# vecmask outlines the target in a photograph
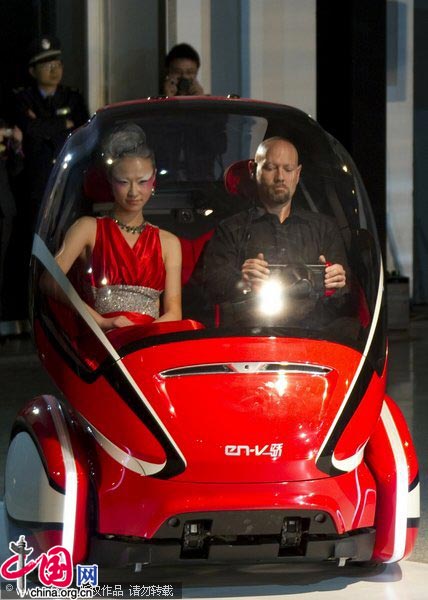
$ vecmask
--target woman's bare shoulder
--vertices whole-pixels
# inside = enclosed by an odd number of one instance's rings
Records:
[[[81,217],[75,221],[74,225],[82,227],[92,227],[92,228],[96,227],[97,219],[97,218],[90,216],[83,216]]]
[[[162,242],[164,242],[175,245],[179,244],[179,238],[174,234],[166,230],[160,229],[159,230],[159,235]]]
[[[69,230],[77,233],[93,233],[96,231],[97,223],[97,219],[93,217],[89,216],[83,216],[76,220],[72,225]]]
[[[84,216],[78,219],[71,225],[66,234],[61,247],[56,255],[57,261],[66,274],[70,269],[75,259],[88,248],[93,249],[96,237],[96,218]]]

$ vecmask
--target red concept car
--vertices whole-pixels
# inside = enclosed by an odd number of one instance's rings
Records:
[[[292,107],[235,98],[152,98],[105,107],[69,138],[55,165],[42,206],[32,252],[32,313],[34,337],[40,359],[59,389],[57,397],[42,395],[30,400],[17,417],[11,435],[6,468],[5,503],[10,541],[24,533],[39,553],[59,544],[69,549],[75,562],[106,566],[222,562],[330,561],[340,566],[352,562],[394,562],[409,556],[415,543],[419,519],[419,487],[417,458],[407,425],[397,405],[386,394],[387,351],[382,260],[369,201],[355,165],[343,147],[306,114]],[[157,159],[156,193],[146,206],[144,215],[152,223],[177,235],[182,245],[183,320],[101,331],[82,300],[89,267],[77,262],[66,276],[54,260],[70,226],[82,215],[101,216],[112,208],[111,190],[103,168],[102,141],[115,126],[133,122],[142,127]],[[286,137],[297,147],[302,170],[292,205],[335,222],[346,259],[346,287],[330,295],[324,289],[323,265],[276,261],[276,288],[254,298],[244,290],[210,289],[204,262],[220,222],[242,211],[249,215],[258,199],[249,167],[259,142],[273,136]],[[243,256],[250,235],[241,238]]]

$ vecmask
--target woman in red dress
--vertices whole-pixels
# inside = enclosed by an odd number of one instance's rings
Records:
[[[91,296],[88,308],[100,327],[106,330],[137,324],[181,319],[181,247],[177,237],[147,222],[142,211],[152,194],[156,171],[153,153],[146,144],[144,131],[136,125],[130,124],[116,129],[106,141],[103,152],[114,199],[113,208],[109,216],[96,218],[87,216],[76,221],[68,231],[56,259],[63,272],[67,273],[78,258],[82,260],[90,280]],[[159,305],[162,293],[162,311]]]

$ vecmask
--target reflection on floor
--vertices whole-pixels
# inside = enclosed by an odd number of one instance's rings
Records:
[[[319,598],[319,592],[327,592],[326,598],[343,598],[345,593],[348,600],[359,597],[366,593],[370,600],[377,598],[422,600],[428,598],[425,580],[428,574],[428,532],[426,525],[428,514],[428,434],[428,403],[426,398],[428,386],[428,307],[421,307],[413,311],[409,331],[390,331],[390,358],[388,392],[399,404],[405,415],[415,442],[419,459],[421,487],[421,524],[418,541],[411,560],[395,565],[388,565],[375,572],[346,568],[332,573],[304,568],[303,572],[285,573],[281,568],[268,566],[241,568],[201,568],[178,572],[172,570],[151,572],[150,581],[183,581],[183,595],[187,597],[212,597],[249,596],[253,598],[267,596],[272,600],[276,596]],[[2,396],[0,407],[0,499],[3,495],[3,479],[4,463],[10,428],[17,410],[28,399],[40,393],[55,393],[55,387],[41,368],[29,338],[16,338],[0,342],[0,377]],[[5,558],[8,551],[4,532],[2,528],[3,508],[0,504],[0,562]],[[124,572],[105,574],[109,581],[124,581]],[[137,581],[136,575],[128,574],[125,581]],[[140,584],[144,576],[139,574]]]

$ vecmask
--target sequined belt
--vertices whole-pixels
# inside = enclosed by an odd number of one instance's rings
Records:
[[[160,291],[152,288],[142,286],[122,285],[107,285],[100,288],[92,287],[94,301],[94,308],[98,313],[103,314],[114,312],[136,312],[151,316],[155,319],[159,317],[159,301]]]

